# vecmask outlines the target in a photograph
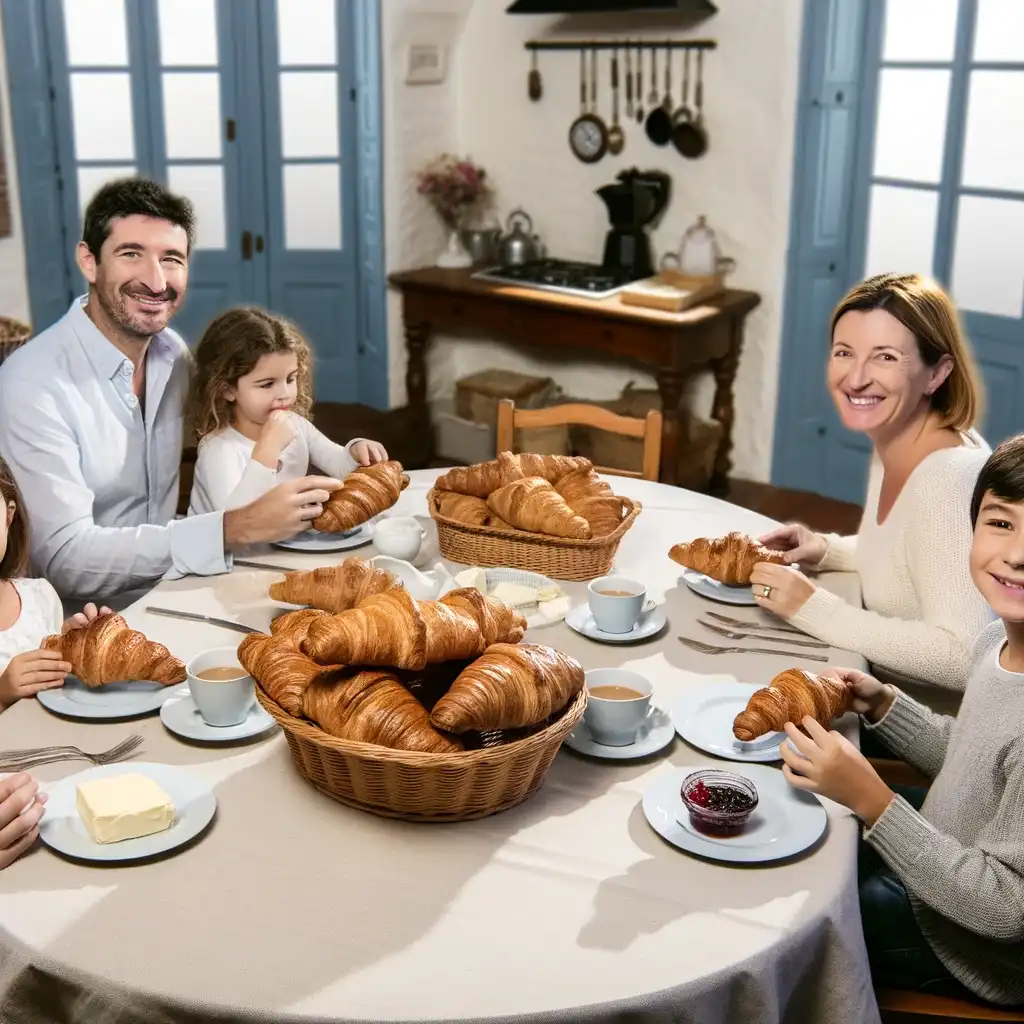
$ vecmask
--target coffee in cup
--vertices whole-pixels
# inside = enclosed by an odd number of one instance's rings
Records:
[[[608,633],[628,633],[633,629],[644,611],[647,591],[643,583],[621,576],[605,576],[591,581],[588,587],[588,603],[598,629]]]
[[[595,741],[605,746],[627,746],[636,741],[637,735],[649,712],[653,688],[649,681],[637,673],[617,668],[602,668],[588,671],[585,676],[588,698],[584,719]]]
[[[203,721],[212,727],[226,727],[240,724],[245,720],[255,701],[254,680],[239,663],[236,647],[223,647],[209,650],[194,657],[186,667],[189,690]]]
[[[418,554],[425,536],[425,531],[418,519],[411,517],[387,517],[377,522],[374,528],[374,545],[380,554],[406,561],[412,561]]]

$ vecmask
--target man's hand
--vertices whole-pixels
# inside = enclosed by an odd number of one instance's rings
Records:
[[[32,696],[41,691],[62,686],[66,675],[72,671],[71,664],[64,661],[60,652],[40,649],[22,653],[11,659],[4,671],[0,676],[0,706],[7,707],[24,698]]]
[[[784,726],[791,743],[782,742],[780,752],[784,762],[783,773],[792,787],[820,794],[846,806],[868,826],[873,825],[886,809],[893,798],[893,793],[864,756],[841,733],[826,730],[815,720],[807,716],[802,721],[806,734],[790,722]]]
[[[38,836],[38,824],[43,814],[47,796],[38,792],[38,783],[27,774],[21,773],[0,779],[0,869],[7,867],[32,845]]]
[[[62,625],[61,633],[64,634],[73,629],[82,628],[86,626],[97,617],[112,614],[113,610],[106,606],[98,609],[94,603],[90,602],[84,607],[82,612],[76,614],[68,618]]]
[[[330,477],[308,476],[280,484],[256,501],[241,509],[226,512],[224,516],[225,550],[252,545],[286,540],[309,528],[310,522],[318,516],[331,493],[343,487],[341,481]]]
[[[285,410],[272,411],[262,429],[260,438],[253,449],[252,459],[272,469],[277,470],[281,454],[294,438],[295,434],[291,413]]]
[[[378,442],[367,440],[359,440],[349,445],[349,451],[353,459],[362,466],[368,466],[388,459],[387,450]]]

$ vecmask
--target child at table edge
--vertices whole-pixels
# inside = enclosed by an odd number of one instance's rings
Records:
[[[919,808],[889,788],[862,754],[840,733],[827,731],[809,717],[803,723],[806,734],[790,723],[785,728],[799,755],[782,744],[783,770],[792,786],[824,795],[850,808],[865,824],[860,875],[861,914],[875,985],[915,989],[939,995],[974,996],[1003,1006],[1024,1004],[1024,435],[1018,435],[997,447],[979,473],[970,510],[974,530],[969,567],[975,585],[999,617],[975,642],[964,700],[956,718],[932,712],[896,688],[855,670],[838,670],[851,692],[851,706],[891,749],[934,781]]]
[[[261,497],[279,483],[306,476],[311,465],[340,480],[358,468],[387,460],[387,451],[377,442],[357,437],[343,446],[329,439],[308,420],[312,403],[312,356],[308,342],[297,327],[285,318],[254,307],[239,307],[220,314],[209,324],[194,352],[195,367],[188,399],[187,420],[199,440],[188,514],[237,509]]]

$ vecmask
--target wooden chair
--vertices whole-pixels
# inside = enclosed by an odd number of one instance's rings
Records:
[[[915,1017],[944,1018],[963,1021],[1005,1021],[1024,1022],[1024,1010],[1009,1010],[953,998],[941,997],[914,992],[881,988],[876,994],[879,1007],[883,1012],[883,1020],[894,1022],[899,1019],[888,1014],[900,1014]]]
[[[516,409],[513,400],[503,398],[498,405],[497,428],[497,452],[514,451],[514,430],[570,425],[583,425],[625,436],[643,439],[642,470],[637,471],[604,467],[594,467],[602,472],[654,481],[659,479],[663,417],[659,410],[650,410],[644,419],[623,416],[597,406],[579,403],[565,404],[536,410]]]

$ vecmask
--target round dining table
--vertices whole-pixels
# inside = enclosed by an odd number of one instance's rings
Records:
[[[734,865],[693,857],[661,839],[644,818],[642,796],[661,776],[687,766],[728,766],[677,738],[659,754],[637,761],[601,761],[561,749],[540,791],[516,808],[471,822],[426,824],[387,819],[337,803],[314,789],[296,773],[280,729],[236,746],[184,742],[164,728],[158,714],[114,723],[57,717],[32,698],[0,714],[0,750],[62,744],[102,752],[134,732],[144,737],[134,759],[183,767],[216,789],[217,815],[199,839],[161,858],[118,865],[66,859],[40,844],[0,874],[0,1018],[7,1024],[64,1020],[76,1024],[180,1024],[187,1022],[618,1021],[871,1024],[879,1019],[868,970],[857,899],[858,822],[845,808],[823,799],[829,822],[823,838],[806,853],[772,865]],[[620,665],[652,681],[655,706],[668,710],[688,689],[720,680],[761,684],[790,665],[822,666],[781,654],[700,654],[680,643],[679,635],[727,644],[697,623],[700,613],[715,610],[768,622],[761,609],[717,606],[686,588],[667,552],[674,543],[739,529],[757,534],[774,524],[760,516],[711,497],[656,483],[616,477],[615,490],[643,502],[643,511],[616,551],[615,571],[643,581],[668,618],[667,628],[646,642],[616,646],[592,641],[560,622],[529,630],[527,637],[578,658],[585,669]],[[265,629],[278,608],[267,594],[281,567],[306,568],[376,551],[369,545],[342,555],[309,555],[274,548],[248,556],[272,569],[235,566],[230,575],[162,581],[123,613],[128,623],[185,660],[206,649],[238,643],[239,633],[146,612],[148,605],[212,615]],[[421,516],[429,531],[416,565],[430,569],[440,558],[425,499],[437,471],[416,471],[391,514]],[[857,576],[834,573],[819,582],[850,600],[859,599]],[[80,761],[37,768],[43,786],[84,769]],[[829,648],[830,664],[859,667],[859,656]],[[586,583],[565,583],[574,605],[586,601]]]

